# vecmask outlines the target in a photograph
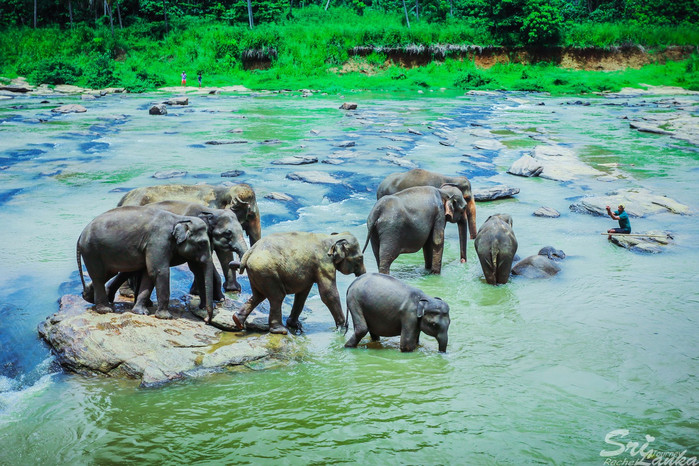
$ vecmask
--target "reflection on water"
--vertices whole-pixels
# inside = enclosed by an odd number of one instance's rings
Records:
[[[87,114],[55,115],[34,97],[0,101],[0,310],[0,440],[13,448],[0,451],[0,464],[41,464],[142,462],[315,463],[339,462],[453,464],[600,463],[606,433],[617,428],[629,429],[631,439],[655,436],[654,448],[669,451],[696,450],[696,342],[699,296],[695,284],[699,227],[694,217],[662,214],[633,221],[638,230],[666,229],[675,233],[675,243],[660,255],[640,255],[616,248],[599,234],[614,222],[571,212],[568,206],[581,196],[641,185],[698,209],[694,176],[699,160],[697,152],[676,140],[632,131],[623,117],[657,108],[651,98],[622,99],[638,106],[606,105],[610,98],[590,98],[590,106],[572,106],[558,98],[503,94],[495,96],[411,96],[357,95],[358,111],[340,112],[338,97],[246,96],[190,96],[190,106],[170,108],[167,117],[148,116],[147,108],[161,96],[110,96],[88,102]],[[425,169],[470,176],[474,188],[503,184],[521,189],[517,198],[478,204],[478,226],[492,213],[511,213],[522,259],[549,244],[568,253],[560,274],[549,280],[514,279],[506,286],[487,286],[470,240],[467,265],[460,264],[456,226],[447,224],[442,275],[426,274],[421,253],[399,257],[391,268],[396,276],[450,303],[452,321],[447,354],[438,354],[436,340],[423,334],[417,352],[400,354],[397,337],[344,350],[345,336],[333,331],[332,318],[313,290],[304,323],[307,355],[289,366],[258,371],[230,371],[193,378],[158,390],[139,390],[133,381],[86,378],[63,373],[36,334],[36,324],[55,311],[60,294],[80,292],[74,245],[81,230],[96,215],[115,206],[127,188],[173,182],[249,182],[256,188],[265,233],[298,230],[322,232],[350,231],[364,244],[366,216],[375,202],[375,187],[387,174],[402,170],[395,160],[410,161]],[[568,183],[508,176],[504,171],[535,144],[564,144],[587,163],[619,178],[612,182],[583,177]],[[286,178],[287,173],[310,170],[325,172],[342,181],[336,185],[314,185]],[[272,165],[270,161],[292,155],[315,156],[322,162],[308,166]],[[189,286],[187,272],[173,272],[173,295],[183,295]],[[475,149],[474,141],[497,138],[506,146],[499,152]],[[543,205],[562,212],[559,219],[537,218],[531,213]],[[174,180],[152,179],[154,173],[175,170],[187,172]],[[369,272],[378,270],[370,248],[364,258]],[[342,298],[353,277],[337,276]],[[265,198],[273,191],[290,195],[292,202]],[[234,179],[220,176],[231,169],[245,172]],[[210,145],[206,141],[240,140],[246,143]],[[613,170],[600,164],[619,163]]]

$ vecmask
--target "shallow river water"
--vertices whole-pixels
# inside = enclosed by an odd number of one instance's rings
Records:
[[[621,188],[642,187],[677,200],[699,213],[698,148],[665,136],[637,132],[624,118],[665,111],[668,97],[592,97],[581,100],[526,94],[467,95],[365,93],[345,97],[265,94],[221,95],[190,94],[189,106],[169,107],[167,116],[149,116],[149,105],[164,99],[162,95],[112,95],[86,102],[70,96],[28,97],[0,100],[0,440],[0,464],[110,464],[114,463],[271,464],[601,464],[640,458],[633,451],[614,455],[622,442],[648,443],[646,449],[692,456],[699,454],[699,352],[698,223],[696,215],[659,214],[631,220],[635,231],[671,230],[676,240],[660,254],[638,254],[612,245],[600,232],[617,225],[614,220],[573,212],[568,207],[583,197]],[[493,213],[511,213],[522,258],[549,244],[567,252],[561,273],[549,280],[512,279],[506,286],[487,286],[470,240],[467,265],[459,262],[456,226],[448,224],[442,275],[426,275],[420,253],[400,257],[391,268],[396,276],[451,304],[448,353],[438,354],[436,340],[423,335],[417,352],[401,354],[397,337],[347,350],[315,288],[308,300],[304,335],[305,357],[281,368],[206,374],[156,389],[140,389],[136,381],[79,376],[62,371],[36,332],[37,324],[57,310],[60,295],[81,292],[74,247],[80,231],[96,215],[115,206],[127,189],[159,183],[248,182],[256,188],[264,234],[282,231],[351,232],[364,244],[366,217],[374,203],[376,186],[389,173],[406,170],[385,159],[387,151],[428,170],[469,176],[475,189],[502,183],[522,190],[515,198],[477,204],[478,226]],[[572,149],[581,160],[613,177],[582,176],[570,182],[506,175],[511,163],[538,144],[553,143]],[[316,156],[321,162],[339,150],[344,163],[294,167],[270,164],[273,160],[292,155]],[[310,184],[285,178],[288,172],[318,170],[334,175],[340,184]],[[87,113],[59,115],[50,112],[61,103],[82,103]],[[560,211],[560,219],[538,218],[531,214],[543,205]],[[475,141],[497,139],[505,146],[498,150],[476,150]],[[173,297],[184,294],[188,277],[174,275]],[[165,170],[187,171],[184,177],[164,180],[151,177]],[[290,202],[264,198],[273,191],[293,196]],[[357,112],[337,109],[346,99],[359,103]],[[337,276],[342,298],[353,277]],[[364,259],[369,272],[378,270],[369,248]],[[237,178],[222,178],[220,173],[236,169],[245,172]],[[683,97],[695,115],[699,97]],[[211,140],[248,142],[209,146]],[[440,145],[442,131],[453,145]]]

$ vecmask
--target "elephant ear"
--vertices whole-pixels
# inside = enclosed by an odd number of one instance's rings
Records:
[[[332,257],[333,263],[337,263],[341,261],[346,257],[347,253],[347,249],[348,241],[345,239],[338,239],[330,248],[327,254]]]
[[[183,221],[177,223],[174,227],[172,234],[175,238],[178,245],[182,243],[189,237],[190,231],[190,221]]]
[[[423,298],[421,299],[420,299],[417,305],[417,309],[416,314],[418,318],[422,318],[424,316],[425,310],[426,307],[429,301],[427,299]]]
[[[206,224],[208,229],[210,230],[214,225],[214,221],[215,217],[214,213],[209,211],[202,211],[198,216],[198,218],[202,219]]]

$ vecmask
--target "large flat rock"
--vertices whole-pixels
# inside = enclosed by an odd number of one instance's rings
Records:
[[[508,173],[520,176],[525,176],[529,177],[534,176],[559,181],[569,181],[576,180],[582,176],[603,176],[604,173],[591,167],[578,159],[574,152],[568,148],[556,145],[540,145],[535,147],[531,154],[526,154],[512,164]]]
[[[62,366],[76,373],[141,379],[141,386],[154,386],[203,372],[262,362],[273,364],[285,362],[300,351],[299,340],[291,334],[287,336],[244,332],[227,332],[219,329],[231,320],[230,314],[239,307],[240,302],[227,301],[217,307],[214,325],[208,325],[187,309],[187,305],[179,301],[171,301],[170,309],[175,318],[170,320],[161,320],[151,315],[145,316],[130,313],[131,304],[117,302],[114,313],[99,314],[91,310],[91,305],[73,294],[61,297],[59,311],[38,325],[39,334],[54,350]],[[198,301],[192,300],[191,307],[195,308]]]
[[[571,210],[578,212],[601,216],[606,216],[606,206],[610,206],[612,210],[616,210],[618,205],[623,204],[627,213],[632,217],[644,217],[649,215],[667,212],[678,214],[687,215],[691,213],[689,207],[664,195],[657,195],[644,188],[631,188],[627,189],[614,191],[601,196],[594,196],[586,197],[575,203],[570,206]]]

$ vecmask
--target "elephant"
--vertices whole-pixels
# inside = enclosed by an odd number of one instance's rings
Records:
[[[357,239],[349,232],[328,235],[302,232],[288,232],[269,235],[264,237],[248,250],[241,260],[240,271],[247,270],[253,296],[232,316],[238,328],[242,329],[246,319],[253,309],[265,299],[270,302],[269,324],[271,333],[287,334],[287,330],[282,324],[281,303],[287,294],[295,294],[292,310],[285,324],[290,328],[301,328],[298,319],[313,284],[317,284],[321,299],[331,312],[337,327],[344,327],[345,321],[336,284],[336,270],[346,275],[354,273],[358,277],[366,272]]]
[[[243,230],[236,216],[228,209],[219,209],[209,208],[197,203],[178,201],[160,201],[149,205],[181,215],[199,217],[207,223],[209,236],[213,250],[215,251],[221,265],[225,279],[224,287],[225,291],[242,291],[236,279],[236,269],[229,266],[233,259],[234,251],[241,259],[248,248],[243,236]],[[219,301],[224,298],[221,292],[221,280],[216,272],[214,278],[214,298]],[[192,294],[196,294],[197,287],[192,285]]]
[[[506,214],[496,214],[489,217],[480,228],[474,242],[474,246],[480,261],[487,283],[493,285],[506,284],[509,279],[512,263],[518,247],[517,241],[512,227],[513,223],[511,215]]]
[[[565,259],[566,255],[562,250],[558,250],[552,247],[548,246],[541,249],[537,255],[530,256],[518,262],[512,269],[512,274],[523,276],[529,278],[547,278],[557,274],[561,271],[561,267],[555,261]]]
[[[426,268],[436,275],[441,272],[444,238],[444,229],[447,221],[457,223],[461,220],[466,203],[458,186],[444,185],[440,189],[430,186],[419,186],[405,189],[395,194],[385,196],[378,200],[372,209],[367,220],[368,235],[363,252],[370,240],[380,273],[389,274],[392,262],[402,253],[413,253],[422,249]]]
[[[253,188],[249,184],[241,183],[230,187],[201,184],[202,185],[185,185],[171,184],[137,188],[125,194],[119,202],[117,206],[137,205],[143,205],[166,200],[176,200],[200,203],[212,208],[223,209],[231,209],[236,215],[242,227],[248,236],[252,247],[261,237],[261,230],[260,215]]]
[[[380,184],[377,190],[377,200],[387,195],[394,194],[406,188],[418,186],[432,186],[438,189],[445,184],[455,185],[462,192],[466,205],[465,215],[457,223],[459,234],[460,254],[462,263],[467,262],[467,227],[470,234],[470,238],[475,239],[477,233],[476,222],[476,210],[475,199],[471,189],[470,181],[465,176],[448,176],[422,169],[413,169],[406,172],[394,173],[386,177]]]
[[[208,309],[205,321],[209,323],[213,314],[213,264],[206,222],[198,218],[178,215],[150,206],[130,206],[114,208],[98,216],[87,225],[78,238],[76,249],[77,261],[85,299],[94,303],[96,311],[101,313],[110,312],[106,282],[119,273],[122,282],[132,272],[140,272],[141,278],[132,312],[146,316],[150,295],[155,286],[158,303],[156,318],[171,318],[168,308],[170,293],[170,267],[187,262],[199,283],[204,284],[202,304]],[[81,257],[92,280],[92,297],[84,279]]]
[[[400,336],[400,348],[402,352],[414,351],[419,342],[420,331],[437,338],[440,352],[446,352],[450,321],[448,304],[439,298],[428,296],[422,291],[388,275],[377,273],[370,273],[362,276],[354,280],[347,290],[347,315],[351,313],[354,327],[354,335],[346,342],[345,347],[356,347],[358,342],[369,332],[373,341],[378,341],[380,336]]]

